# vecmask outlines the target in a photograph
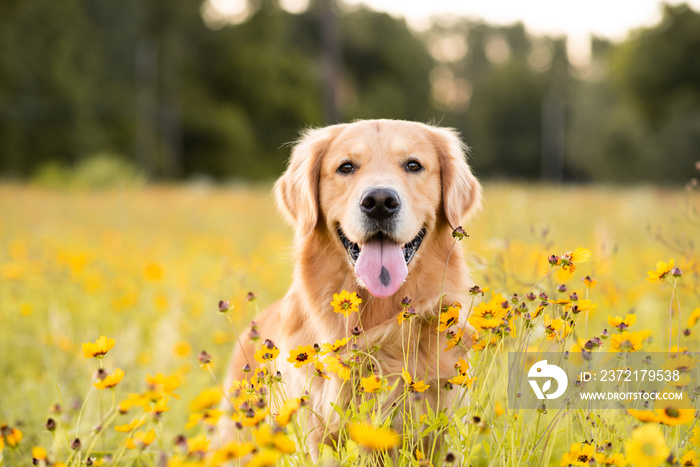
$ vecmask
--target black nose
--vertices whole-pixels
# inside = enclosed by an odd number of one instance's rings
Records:
[[[362,197],[360,204],[360,209],[368,216],[378,220],[383,220],[389,218],[397,213],[400,209],[400,202],[398,194],[395,190],[387,188],[374,188],[366,192]]]

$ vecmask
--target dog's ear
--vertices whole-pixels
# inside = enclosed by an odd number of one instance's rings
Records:
[[[453,228],[460,226],[462,221],[479,209],[481,205],[481,185],[472,173],[466,161],[468,149],[454,129],[432,127],[432,132],[434,145],[440,159],[442,190],[442,202],[445,217],[449,225]]]
[[[289,223],[296,231],[298,235],[304,236],[311,232],[317,224],[319,219],[319,196],[318,198],[321,164],[322,158],[333,140],[341,129],[342,125],[336,125],[324,128],[306,130],[294,146],[286,172],[276,181],[274,189],[278,207]]]

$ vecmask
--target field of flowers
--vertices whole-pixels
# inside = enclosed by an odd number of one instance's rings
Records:
[[[53,191],[31,186],[0,184],[0,465],[311,465],[305,438],[306,398],[315,394],[281,397],[284,375],[276,376],[275,359],[295,359],[313,377],[341,378],[357,390],[358,398],[347,407],[335,407],[344,422],[337,444],[320,450],[323,465],[660,465],[667,462],[691,467],[700,463],[700,427],[697,423],[697,380],[668,390],[686,391],[695,406],[653,405],[642,411],[509,410],[506,395],[508,350],[531,349],[553,352],[671,352],[691,368],[700,330],[693,327],[700,316],[700,267],[696,243],[700,236],[699,194],[693,189],[558,187],[487,183],[483,210],[465,229],[468,236],[456,241],[465,250],[475,278],[472,303],[444,304],[440,328],[465,356],[444,390],[458,392],[451,410],[436,411],[420,398],[427,384],[416,374],[362,376],[357,370],[372,358],[371,349],[363,349],[361,335],[298,350],[294,355],[277,355],[276,348],[259,341],[259,368],[231,389],[220,386],[237,332],[244,332],[257,311],[283,296],[292,276],[291,233],[276,213],[268,187],[152,186],[138,189],[99,191]],[[386,416],[392,402],[383,397],[400,386],[403,433],[392,431]],[[478,341],[467,354],[463,332],[451,318],[461,308],[467,308]],[[235,442],[223,443],[216,426],[221,417],[233,417],[238,428]],[[361,312],[362,304],[340,295],[327,312]],[[410,302],[401,307],[397,296],[397,319],[411,323]],[[224,396],[236,406],[233,414],[218,410]]]

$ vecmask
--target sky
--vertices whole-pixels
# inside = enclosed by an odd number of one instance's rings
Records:
[[[651,26],[661,19],[662,0],[480,0],[341,0],[348,5],[356,5],[363,3],[378,11],[384,11],[396,16],[404,17],[413,28],[419,30],[427,28],[430,16],[449,15],[457,15],[477,19],[482,19],[489,23],[504,25],[520,21],[524,23],[529,32],[534,34],[567,35],[570,55],[585,61],[589,52],[588,48],[590,35],[594,34],[618,41],[625,39],[629,30],[642,26]],[[670,4],[687,3],[695,10],[700,11],[700,0],[677,1],[671,0]]]

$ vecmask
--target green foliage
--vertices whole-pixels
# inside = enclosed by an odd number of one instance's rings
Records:
[[[307,11],[296,15],[285,12],[274,0],[257,1],[254,15],[240,24],[207,26],[202,15],[203,3],[183,0],[125,0],[119,3],[82,0],[6,0],[0,9],[0,124],[0,176],[26,178],[40,170],[58,177],[58,166],[72,166],[98,152],[119,153],[152,179],[185,177],[203,174],[220,179],[269,179],[281,172],[288,155],[282,144],[293,141],[302,128],[335,123],[335,116],[325,114],[323,87],[327,86],[321,29],[324,3],[312,0]],[[564,163],[564,178],[582,181],[684,181],[684,173],[696,161],[700,144],[700,62],[694,58],[700,46],[700,15],[686,5],[666,6],[661,24],[635,31],[626,42],[616,44],[595,38],[592,43],[593,63],[587,73],[570,66],[564,38],[531,36],[522,24],[495,26],[468,20],[439,21],[427,32],[418,36],[402,20],[361,7],[339,10],[335,24],[339,40],[338,119],[391,118],[438,122],[461,130],[474,152],[472,163],[480,176],[539,178],[547,151]],[[466,54],[445,60],[434,54],[431,43],[448,34],[464,38]],[[561,115],[544,124],[548,99],[561,103]]]
[[[54,162],[50,162],[44,165],[39,169],[34,177],[34,182],[40,186],[51,188],[62,188],[99,189],[119,187],[130,187],[139,186],[145,184],[145,177],[133,165],[122,158],[108,153],[99,153],[81,161],[72,169]]]

